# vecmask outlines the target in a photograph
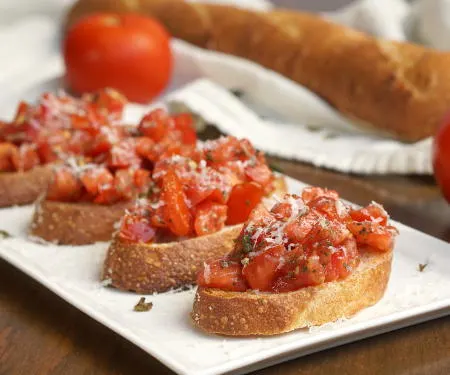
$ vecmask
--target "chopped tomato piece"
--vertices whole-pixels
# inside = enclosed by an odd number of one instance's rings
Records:
[[[116,171],[114,178],[114,186],[117,193],[122,199],[126,200],[130,200],[133,196],[134,190],[133,192],[134,182],[134,175],[133,171],[126,169]]]
[[[125,215],[122,221],[121,226],[119,233],[119,237],[122,239],[134,242],[139,242],[148,243],[153,242],[156,232],[154,228],[149,224],[147,219],[130,215]]]
[[[114,177],[109,170],[104,167],[96,167],[88,169],[81,174],[80,179],[83,185],[89,194],[94,196],[99,195],[100,191],[105,190],[113,185]]]
[[[244,265],[242,271],[244,277],[252,289],[263,291],[269,291],[275,279],[282,264],[282,257],[286,251],[283,245],[278,245],[274,247],[269,248],[252,258],[243,258]]]
[[[141,160],[136,153],[136,149],[135,148],[136,144],[134,139],[129,138],[121,141],[117,144],[112,147],[110,151],[108,161],[107,163],[110,168],[119,168],[117,169],[127,168],[131,166],[140,166]]]
[[[205,264],[203,269],[199,273],[197,279],[197,285],[213,288],[217,288],[229,291],[237,291],[242,292],[247,290],[247,286],[242,274],[240,264],[230,260],[224,259],[215,261]]]
[[[227,203],[228,207],[228,213],[227,224],[232,225],[245,222],[248,218],[251,212],[261,201],[264,195],[264,191],[260,185],[252,182],[248,183],[245,183],[235,186],[232,191],[229,199]]]
[[[23,144],[17,148],[17,152],[13,152],[12,157],[12,162],[16,171],[26,171],[31,169],[36,166],[40,164],[39,156],[34,145],[30,144]]]
[[[382,206],[374,202],[369,205],[365,207],[358,210],[351,210],[350,213],[351,218],[355,221],[361,222],[366,221],[372,221],[378,223],[382,225],[386,225],[388,220],[388,216],[386,212]]]
[[[115,186],[108,185],[106,186],[101,188],[101,189],[98,194],[95,198],[93,202],[97,204],[101,204],[108,205],[115,203],[123,198],[122,194],[118,192]]]
[[[148,170],[142,169],[137,169],[134,173],[134,183],[138,189],[142,189],[148,186],[149,186],[150,182],[151,182],[150,173]]]
[[[82,190],[82,184],[78,178],[74,174],[71,169],[62,167],[55,170],[53,176],[53,181],[49,185],[47,193],[47,199],[57,201],[68,201],[68,202],[77,200],[81,196]]]
[[[177,236],[187,236],[191,231],[191,214],[187,205],[187,201],[185,193],[183,191],[183,187],[178,176],[172,168],[170,168],[163,178],[162,189],[163,200],[167,203],[164,207],[164,217],[169,229]]]
[[[0,143],[0,171],[13,171],[14,169],[14,165],[12,160],[14,156],[18,154],[18,151],[17,146],[11,143],[7,142],[2,142],[4,143]]]
[[[272,172],[269,167],[265,164],[257,164],[253,166],[248,166],[245,170],[246,175],[248,176],[250,180],[255,182],[261,185],[261,186],[265,186],[269,184],[273,179],[274,178]]]
[[[137,137],[136,140],[136,153],[141,157],[146,158],[153,159],[153,154],[155,147],[155,143],[151,138],[147,137]]]
[[[195,219],[194,226],[195,231],[198,236],[206,235],[220,231],[224,227],[226,219],[227,210],[227,206],[222,204],[217,204],[210,201],[206,201],[197,206]]]
[[[182,136],[181,138],[181,142],[186,145],[190,145],[195,146],[197,142],[197,137],[192,115],[188,113],[182,113],[184,114],[179,114],[172,116],[173,122],[174,120],[175,129],[181,132]]]
[[[306,204],[308,204],[315,199],[319,197],[327,197],[335,200],[339,199],[339,196],[337,192],[333,190],[325,189],[318,187],[308,187],[302,190],[302,198]]]
[[[384,252],[392,250],[394,243],[394,238],[397,232],[392,227],[386,226],[381,225],[377,223],[368,221],[362,222],[353,222],[346,224],[351,233],[355,236],[357,243],[379,251]]]
[[[143,117],[138,127],[140,132],[145,136],[150,137],[153,141],[157,142],[161,141],[166,134],[171,120],[169,116],[165,110],[161,109],[157,109],[150,112]]]

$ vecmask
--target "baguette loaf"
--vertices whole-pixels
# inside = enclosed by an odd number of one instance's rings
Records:
[[[52,167],[48,165],[46,166],[37,166],[26,172],[0,172],[0,207],[6,207],[16,205],[22,205],[31,203],[37,200],[39,196],[45,192],[52,177]]]
[[[416,45],[380,40],[346,27],[329,22],[317,16],[299,12],[279,10],[262,13],[226,6],[196,3],[186,3],[181,0],[79,0],[69,12],[67,20],[69,26],[85,15],[95,12],[138,12],[152,16],[160,20],[173,36],[201,47],[249,59],[279,73],[308,88],[360,126],[409,142],[417,141],[434,134],[442,118],[450,106],[450,53],[439,52]]]
[[[389,278],[393,251],[384,253],[366,252],[362,254],[360,263],[356,270],[346,279],[322,284],[318,286],[306,287],[293,292],[283,293],[231,292],[217,289],[203,288],[198,288],[194,303],[192,317],[194,325],[207,332],[230,336],[269,335],[275,335],[301,328],[319,325],[350,317],[359,311],[378,302],[384,294]]]
[[[69,245],[83,245],[101,241],[110,241],[115,229],[115,225],[121,218],[126,210],[133,202],[118,203],[113,205],[101,205],[90,203],[68,203],[42,200],[44,201],[37,202],[36,208],[30,228],[30,234],[50,242]]]

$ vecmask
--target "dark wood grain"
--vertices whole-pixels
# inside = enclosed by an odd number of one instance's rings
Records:
[[[5,262],[0,261],[0,375],[23,374],[56,375],[97,374],[101,375],[170,374],[169,370],[144,352],[83,314]],[[263,375],[342,374],[450,374],[450,317],[448,317],[312,355],[260,371]],[[311,184],[326,186],[339,190],[345,198],[362,204],[374,199],[384,204],[396,219],[450,242],[450,207],[445,203],[431,178],[407,177],[364,177],[350,176],[314,168],[304,164],[272,159],[287,174]]]

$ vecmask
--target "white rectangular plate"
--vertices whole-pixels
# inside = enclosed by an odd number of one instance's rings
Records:
[[[448,244],[400,224],[396,224],[400,231],[396,247],[392,273],[386,295],[378,304],[361,312],[351,319],[269,338],[227,338],[202,334],[191,325],[189,316],[195,290],[149,296],[154,305],[152,311],[139,313],[132,311],[140,296],[134,294],[121,292],[105,286],[98,280],[108,243],[100,243],[90,246],[75,247],[46,245],[31,242],[26,240],[26,230],[33,210],[31,206],[0,210],[0,228],[11,233],[13,237],[0,241],[0,256],[26,273],[79,309],[140,347],[178,373],[203,375],[227,372],[243,373],[321,350],[446,315],[450,313],[450,248]],[[290,192],[298,192],[304,185],[300,182],[289,179]],[[429,265],[420,273],[418,267],[422,262]]]

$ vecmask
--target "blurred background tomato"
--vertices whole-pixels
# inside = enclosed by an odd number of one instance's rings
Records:
[[[172,71],[172,55],[170,47],[170,37],[162,25],[154,19],[134,14],[128,14],[118,15],[105,13],[86,17],[74,25],[69,31],[63,45],[63,51],[66,68],[66,83],[71,90],[76,93],[95,91],[102,88],[109,87],[119,90],[131,101],[142,103],[149,102],[164,90],[170,79]]]

